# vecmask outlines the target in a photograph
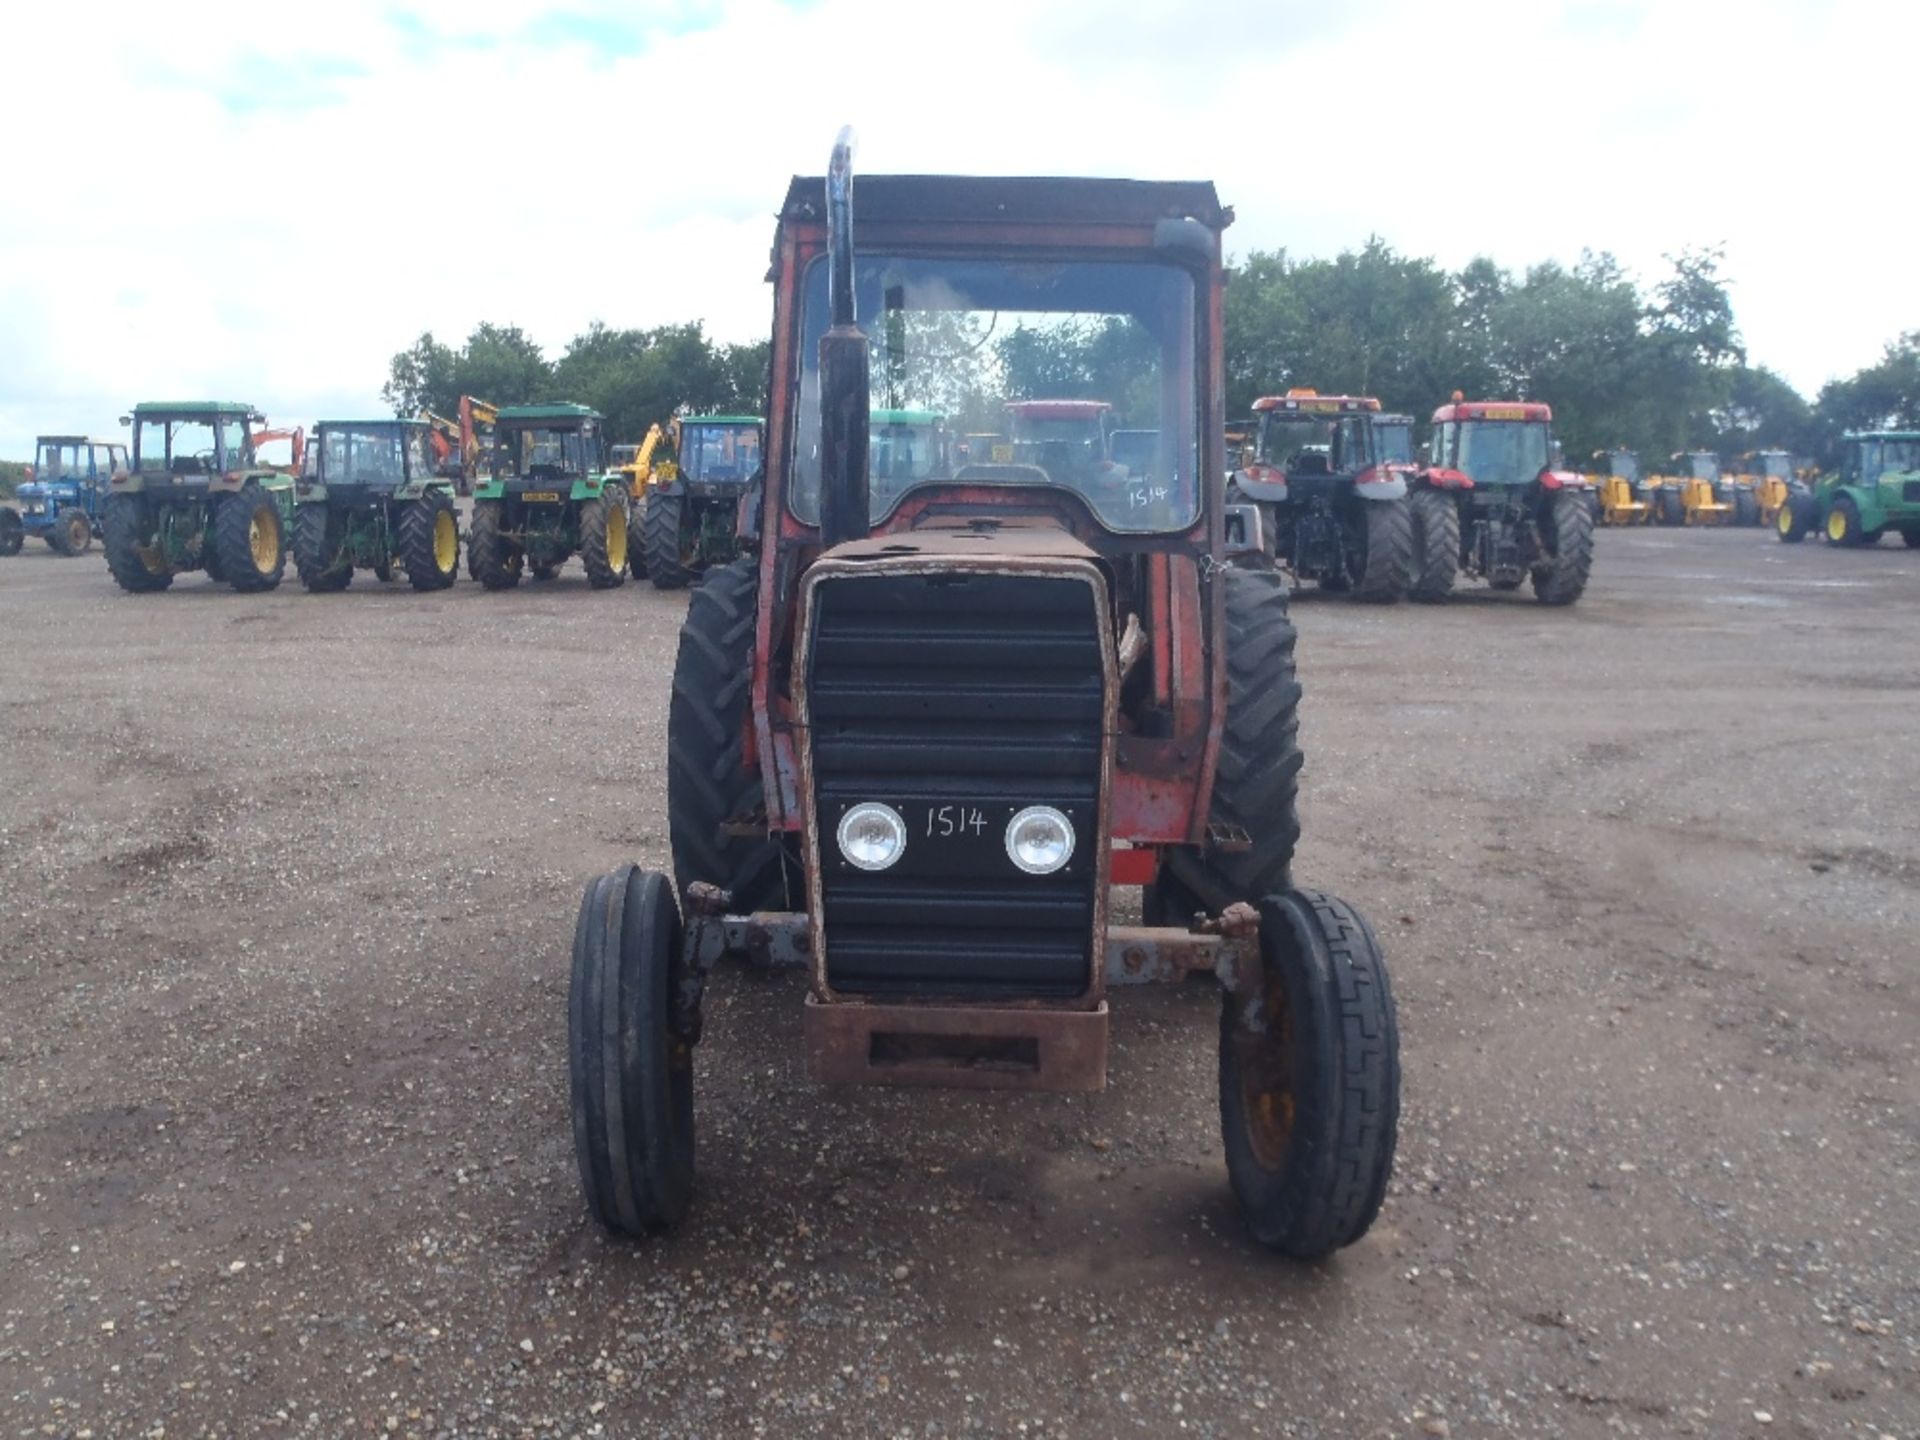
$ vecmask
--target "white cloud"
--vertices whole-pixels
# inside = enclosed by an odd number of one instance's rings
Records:
[[[1492,3],[1441,11],[1404,0],[1342,10],[1320,4],[977,3],[937,8],[871,0],[622,7],[584,0],[540,16],[501,0],[275,6],[191,0],[178,6],[34,7],[9,23],[14,54],[87,57],[98,88],[81,92],[72,65],[19,65],[12,73],[10,170],[0,212],[0,455],[23,455],[36,430],[105,429],[135,399],[197,394],[251,400],[284,422],[375,409],[388,358],[425,328],[456,341],[481,319],[520,324],[555,351],[594,318],[629,326],[698,318],[729,340],[765,333],[770,219],[791,172],[818,170],[840,122],[860,128],[862,170],[1212,177],[1240,213],[1230,245],[1325,255],[1377,233],[1401,250],[1455,264],[1483,252],[1508,265],[1608,248],[1646,279],[1679,247],[1723,242],[1751,355],[1807,389],[1870,362],[1899,330],[1920,326],[1920,276],[1907,260],[1914,205],[1896,172],[1905,125],[1901,58],[1920,51],[1920,8],[1798,0],[1607,5]]]

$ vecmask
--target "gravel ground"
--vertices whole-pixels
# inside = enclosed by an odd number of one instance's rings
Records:
[[[817,1090],[803,1076],[797,978],[720,977],[699,1054],[700,1194],[684,1231],[646,1245],[608,1242],[584,1219],[570,1150],[563,1051],[567,947],[581,882],[626,857],[665,868],[664,721],[681,595],[589,591],[575,565],[554,585],[424,596],[360,579],[346,595],[241,597],[191,576],[160,597],[120,596],[93,555],[0,560],[0,726],[0,1436],[741,1435],[1920,1436],[1920,1061],[1917,555],[1780,546],[1760,533],[1605,532],[1589,598],[1571,612],[1473,590],[1443,609],[1299,603],[1308,764],[1301,877],[1360,903],[1389,946],[1404,1033],[1405,1113],[1396,1182],[1372,1235],[1319,1268],[1277,1262],[1246,1240],[1228,1197],[1216,1128],[1214,995],[1203,984],[1118,999],[1110,1088],[1069,1098]]]

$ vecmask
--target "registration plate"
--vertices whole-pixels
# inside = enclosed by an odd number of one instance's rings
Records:
[[[524,492],[521,498],[524,502],[533,503],[557,503],[562,498],[558,492],[548,491],[535,491],[533,492]]]

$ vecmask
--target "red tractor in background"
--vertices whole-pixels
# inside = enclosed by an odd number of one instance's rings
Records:
[[[794,178],[778,216],[765,471],[750,499],[759,551],[712,570],[691,596],[674,673],[667,742],[673,879],[626,865],[588,885],[575,928],[568,1028],[574,1141],[588,1207],[605,1227],[638,1235],[682,1220],[693,1191],[693,1051],[708,977],[722,956],[805,970],[804,1032],[813,1077],[829,1083],[1089,1090],[1105,1084],[1110,992],[1205,971],[1220,979],[1219,1100],[1228,1175],[1255,1237],[1286,1254],[1316,1258],[1359,1238],[1379,1211],[1395,1152],[1399,1075],[1395,1012],[1375,932],[1343,901],[1294,886],[1299,698],[1286,590],[1272,569],[1232,566],[1224,491],[1223,231],[1232,218],[1208,183],[879,175],[852,185],[850,136],[842,134],[826,178]],[[990,414],[1017,334],[1068,349],[1104,337],[1124,356],[1099,424],[1157,434],[1143,467],[1120,476],[1031,434],[953,452],[900,486],[870,484],[869,427],[874,412],[969,394]],[[1144,887],[1160,925],[1118,924],[1114,888]]]
[[[1550,406],[1535,402],[1465,402],[1457,391],[1452,401],[1434,412],[1427,465],[1414,475],[1411,505],[1415,538],[1415,563],[1410,598],[1433,603],[1448,596],[1459,572],[1485,579],[1495,590],[1513,590],[1530,577],[1537,600],[1548,605],[1572,604],[1587,584],[1592,562],[1593,520],[1589,483],[1578,473],[1553,468]]]

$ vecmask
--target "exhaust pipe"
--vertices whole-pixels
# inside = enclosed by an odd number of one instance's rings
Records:
[[[835,142],[826,179],[829,258],[829,292],[831,327],[819,343],[820,406],[821,530],[823,545],[829,547],[870,534],[869,453],[870,380],[868,339],[858,325],[855,302],[852,209],[852,129],[845,126]]]

